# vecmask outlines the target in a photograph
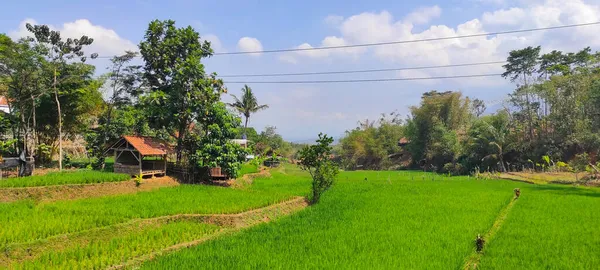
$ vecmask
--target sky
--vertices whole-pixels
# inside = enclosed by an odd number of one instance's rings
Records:
[[[16,39],[28,35],[24,23],[45,24],[69,37],[78,37],[84,34],[96,39],[88,51],[104,56],[120,55],[126,50],[136,50],[150,21],[156,19],[174,19],[178,27],[193,26],[200,34],[202,39],[210,41],[216,52],[231,52],[347,45],[432,38],[595,22],[600,21],[600,0],[413,0],[357,1],[343,0],[317,1],[313,0],[297,1],[205,1],[175,0],[167,1],[133,0],[76,1],[62,0],[49,1],[31,0],[26,2],[8,0],[3,2],[0,31]],[[484,100],[491,111],[496,108],[516,86],[500,76],[482,78],[325,84],[249,84],[261,104],[268,104],[270,108],[251,116],[249,125],[260,131],[266,126],[275,126],[286,140],[300,142],[314,139],[320,131],[338,138],[365,119],[375,120],[383,113],[395,112],[408,116],[410,107],[419,103],[422,93],[432,90],[445,91],[460,91],[467,96]],[[285,73],[374,69],[463,64],[505,60],[510,50],[541,45],[544,53],[552,50],[577,51],[589,45],[595,52],[600,46],[600,25],[506,35],[492,35],[459,39],[346,49],[234,55],[216,55],[203,61],[207,72],[215,72],[219,75]],[[237,94],[244,85],[236,82],[302,80],[341,80],[453,76],[502,73],[501,63],[493,65],[353,74],[319,75],[284,77],[223,78],[230,93]],[[99,58],[88,62],[97,66],[97,74],[105,73],[109,59]],[[232,98],[225,94],[222,99],[228,103]]]

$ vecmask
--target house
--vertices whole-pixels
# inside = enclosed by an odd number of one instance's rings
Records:
[[[402,137],[398,142],[398,146],[403,147],[409,144],[410,142],[406,137]]]
[[[230,141],[241,146],[244,148],[247,148],[248,146],[248,142],[250,142],[246,139],[234,139]]]
[[[153,175],[165,175],[167,168],[167,155],[172,151],[170,146],[165,142],[156,138],[139,136],[123,136],[105,151],[114,153],[114,173],[123,173],[131,175]]]
[[[10,109],[7,98],[4,96],[0,96],[0,111],[8,114],[9,112],[10,114]]]

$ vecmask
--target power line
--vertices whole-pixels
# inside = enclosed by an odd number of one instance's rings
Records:
[[[313,80],[291,81],[224,81],[224,84],[306,84],[329,83],[350,83],[373,82],[403,81],[431,80],[444,79],[465,78],[486,77],[499,76],[503,75],[499,73],[497,74],[484,74],[462,75],[449,76],[427,77],[398,78],[365,79],[345,80]]]
[[[357,70],[341,71],[330,71],[314,72],[292,73],[284,73],[262,74],[247,74],[225,75],[218,76],[222,78],[247,77],[267,77],[290,76],[317,75],[339,74],[360,73],[382,72],[389,71],[416,70],[457,67],[474,66],[484,65],[503,64],[507,61],[494,61],[492,62],[466,63],[445,65],[431,66],[405,67],[396,68],[376,69]]]
[[[331,46],[304,48],[276,49],[271,50],[249,51],[225,52],[217,52],[212,55],[239,55],[246,54],[269,53],[276,53],[289,52],[304,51],[327,50],[334,49],[353,48],[362,47],[379,46],[399,44],[404,44],[422,42],[436,41],[456,39],[476,37],[496,35],[501,35],[519,33],[561,29],[578,27],[596,25],[600,24],[600,22],[592,22],[586,23],[565,25],[546,27],[525,29],[494,32],[465,35],[460,35],[444,37],[408,40],[394,41],[388,42],[370,43],[350,45]],[[96,58],[111,58],[114,56],[99,56]]]

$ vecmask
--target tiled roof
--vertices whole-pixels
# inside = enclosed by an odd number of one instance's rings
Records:
[[[0,106],[8,106],[8,102],[6,98],[7,97],[1,96],[0,97]]]
[[[399,141],[398,143],[401,144],[408,144],[409,142],[409,141],[406,137],[402,137]]]
[[[137,136],[123,136],[123,138],[137,150],[139,151],[141,155],[164,155],[168,153],[171,149],[168,144],[158,139],[149,137]]]

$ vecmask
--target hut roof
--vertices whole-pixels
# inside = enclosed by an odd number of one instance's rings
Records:
[[[409,143],[410,142],[406,137],[402,137],[398,142],[399,145],[405,145]]]
[[[132,146],[139,151],[141,155],[166,155],[171,149],[169,145],[163,141],[155,138],[150,137],[138,136],[123,136],[124,141],[125,140]]]

